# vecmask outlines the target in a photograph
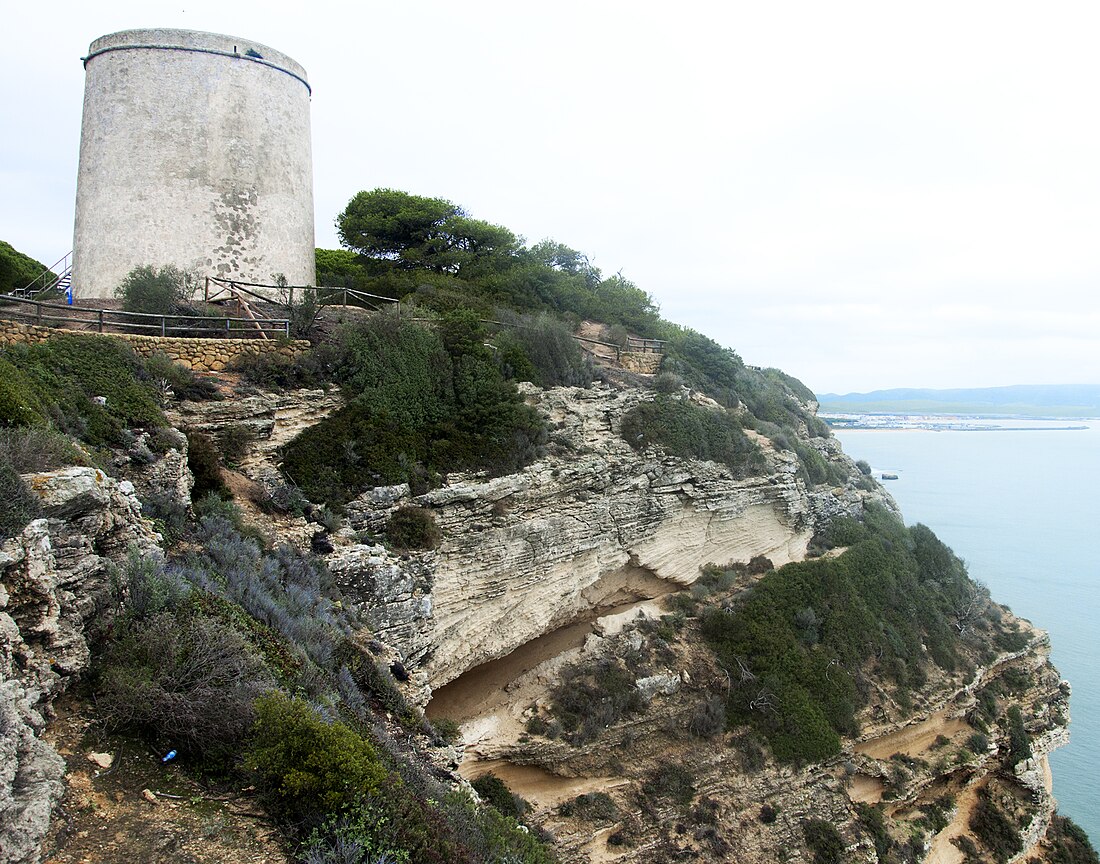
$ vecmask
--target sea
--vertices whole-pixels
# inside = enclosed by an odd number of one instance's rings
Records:
[[[1100,420],[1024,420],[959,418],[936,431],[918,428],[926,418],[902,422],[905,428],[834,428],[848,456],[869,462],[875,475],[896,474],[898,479],[881,481],[902,509],[906,524],[925,523],[967,563],[971,577],[988,585],[993,598],[1050,633],[1053,663],[1072,686],[1070,742],[1050,758],[1059,810],[1086,830],[1095,847],[1100,844],[1100,589]]]

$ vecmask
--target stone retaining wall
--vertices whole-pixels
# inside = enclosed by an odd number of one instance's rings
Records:
[[[308,349],[311,343],[302,340],[227,339],[168,337],[128,334],[101,334],[105,338],[120,339],[130,344],[139,355],[147,357],[160,351],[179,364],[198,372],[223,371],[231,361],[241,356],[275,352],[289,358]],[[32,344],[44,342],[56,334],[101,335],[20,323],[7,320],[0,320],[0,347],[15,344]]]
[[[620,352],[619,361],[623,368],[629,371],[642,374],[656,374],[661,365],[663,354],[634,352]]]

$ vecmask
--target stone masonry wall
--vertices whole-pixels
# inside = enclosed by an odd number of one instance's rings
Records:
[[[101,334],[106,338],[120,339],[130,344],[139,355],[146,357],[158,352],[163,353],[177,363],[198,372],[223,371],[230,362],[239,357],[273,352],[290,357],[308,349],[311,343],[304,340],[281,341],[257,339],[228,339],[165,337],[130,334]],[[34,344],[47,341],[53,335],[78,333],[73,331],[26,324],[0,319],[0,347],[15,344]]]

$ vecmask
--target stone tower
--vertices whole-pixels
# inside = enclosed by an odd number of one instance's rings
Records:
[[[245,39],[205,32],[165,29],[122,31],[94,40],[84,61],[86,72],[74,233],[73,294],[81,298],[107,298],[134,266],[172,264],[201,276],[210,275],[257,283],[271,283],[273,274],[284,274],[291,285],[313,285],[315,280],[313,191],[310,128],[310,89],[304,68],[282,53]]]

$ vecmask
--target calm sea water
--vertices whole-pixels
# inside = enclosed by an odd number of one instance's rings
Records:
[[[1096,655],[1100,628],[1100,421],[1086,421],[1091,428],[1081,431],[1051,431],[1051,426],[1068,424],[1031,422],[1027,431],[836,430],[836,434],[851,458],[868,460],[877,476],[882,471],[898,474],[898,481],[882,481],[900,505],[907,524],[925,523],[968,564],[970,575],[988,585],[994,598],[1050,633],[1053,663],[1074,688],[1071,703],[1071,744],[1053,753],[1054,792],[1061,810],[1084,828],[1095,845],[1100,845],[1100,667]]]

